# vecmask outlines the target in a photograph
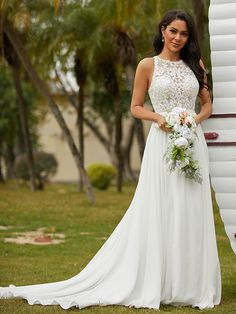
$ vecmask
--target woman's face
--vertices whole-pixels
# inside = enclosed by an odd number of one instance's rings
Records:
[[[164,46],[170,51],[174,53],[178,53],[185,45],[188,40],[189,36],[188,30],[186,22],[182,20],[176,19],[166,26],[166,28],[162,27],[162,34],[164,38]]]

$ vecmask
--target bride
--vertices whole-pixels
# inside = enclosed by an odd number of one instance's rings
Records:
[[[130,307],[159,309],[161,304],[170,304],[174,306],[192,306],[200,309],[211,308],[220,303],[221,297],[221,275],[216,240],[209,177],[207,148],[200,123],[211,115],[212,105],[203,64],[200,58],[200,51],[193,19],[186,12],[173,10],[168,12],[160,22],[158,32],[154,40],[154,47],[156,54],[153,58],[145,58],[139,63],[136,73],[131,106],[133,116],[153,122],[148,135],[138,183],[133,199],[125,214],[113,232],[101,248],[82,271],[74,277],[58,282],[24,286],[13,286],[0,288],[0,298],[20,297],[27,300],[29,304],[58,305],[65,309],[72,307],[82,308],[94,305],[124,305]],[[199,161],[202,180],[201,184],[187,178],[177,170],[170,174],[163,156],[166,152],[170,131],[164,114],[175,107],[181,107],[192,113],[197,125],[194,146],[194,158]],[[144,99],[148,91],[154,112],[143,107]],[[200,99],[201,109],[198,115],[194,112],[196,97]]]

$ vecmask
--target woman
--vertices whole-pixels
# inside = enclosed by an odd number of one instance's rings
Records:
[[[177,306],[190,306],[202,309],[213,307],[221,302],[221,280],[212,209],[206,144],[200,124],[211,115],[212,106],[202,63],[193,20],[188,14],[182,11],[169,11],[160,23],[159,32],[154,41],[154,47],[157,55],[153,58],[142,59],[137,68],[130,111],[135,117],[153,122],[148,136],[142,163],[139,180],[133,199],[127,211],[109,238],[85,268],[77,275],[67,280],[53,283],[18,287],[12,286],[0,289],[1,297],[19,297],[27,299],[30,304],[59,305],[65,309],[74,306],[81,308],[96,305],[121,305],[159,309],[161,303]],[[163,157],[167,147],[169,130],[163,113],[177,106],[182,107],[193,113],[197,95],[202,103],[200,113],[195,116],[197,137],[194,143],[194,155],[201,165],[202,184],[189,180],[176,170],[170,175]],[[143,108],[144,97],[148,90],[154,111]]]

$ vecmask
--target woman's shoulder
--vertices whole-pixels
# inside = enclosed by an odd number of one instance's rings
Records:
[[[153,70],[154,62],[154,57],[146,57],[139,61],[138,66],[139,69],[143,71],[148,72]]]

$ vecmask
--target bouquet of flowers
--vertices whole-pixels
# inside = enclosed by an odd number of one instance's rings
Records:
[[[165,153],[164,157],[169,166],[170,173],[177,169],[187,178],[194,180],[198,183],[202,183],[202,177],[201,175],[198,161],[193,159],[193,149],[194,143],[196,136],[196,124],[194,118],[191,113],[184,108],[178,107],[174,107],[171,112],[164,114],[167,122],[167,127],[170,128],[169,137],[169,141],[166,153]]]

